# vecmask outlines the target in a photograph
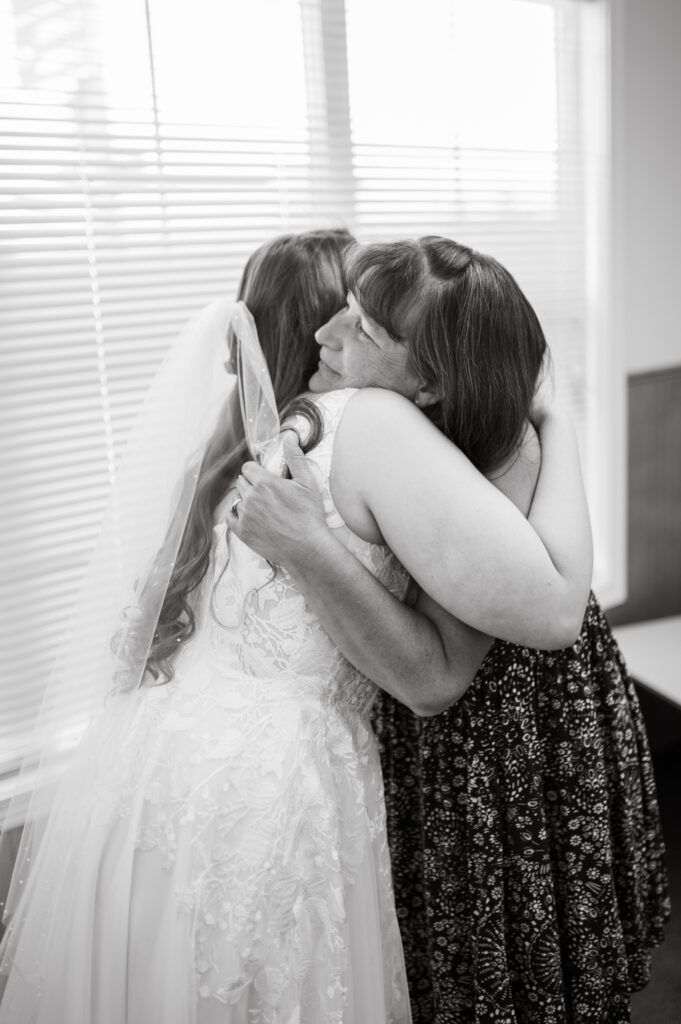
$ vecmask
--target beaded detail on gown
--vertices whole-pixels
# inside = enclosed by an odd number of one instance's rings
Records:
[[[648,983],[651,950],[662,941],[670,911],[664,850],[651,757],[635,689],[603,613],[592,594],[577,643],[564,651],[542,652],[496,641],[464,698],[441,715],[423,720],[385,694],[378,697],[374,720],[381,744],[396,902],[402,927],[415,1024],[625,1024],[630,1020],[629,993]]]
[[[406,1024],[411,1020],[403,954],[393,899],[380,760],[369,717],[377,688],[342,659],[284,570],[276,571],[232,536],[229,551],[223,522],[216,524],[210,566],[196,597],[197,632],[175,658],[173,681],[113,698],[82,742],[62,789],[71,807],[73,791],[81,791],[80,813],[66,821],[57,801],[29,886],[2,947],[6,970],[13,962],[0,1012],[1,1024],[150,1024]],[[332,504],[329,483],[333,438],[351,389],[316,397],[325,420],[324,438],[308,457],[321,485],[328,521],[349,549],[402,600],[409,579],[389,549],[365,543],[347,529]]]

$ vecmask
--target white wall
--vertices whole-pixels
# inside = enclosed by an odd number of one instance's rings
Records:
[[[625,347],[625,367],[630,374],[681,364],[681,0],[611,0],[613,35],[613,199],[614,233],[613,298],[615,305],[615,329]]]

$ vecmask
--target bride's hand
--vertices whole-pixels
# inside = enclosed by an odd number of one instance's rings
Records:
[[[303,555],[307,545],[314,544],[319,534],[327,531],[325,516],[320,493],[311,468],[298,445],[289,434],[284,437],[283,449],[292,479],[285,479],[252,462],[245,463],[235,486],[240,497],[234,513],[228,510],[225,520],[230,529],[249,547],[262,557],[276,564],[289,566],[292,560]]]

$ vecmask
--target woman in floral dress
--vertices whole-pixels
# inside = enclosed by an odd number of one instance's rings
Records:
[[[663,843],[650,753],[635,690],[602,610],[591,593],[577,641],[561,650],[542,650],[484,637],[461,624],[460,643],[444,664],[437,641],[417,659],[402,609],[393,624],[373,583],[313,532],[319,518],[313,489],[253,473],[253,500],[241,526],[251,544],[291,570],[326,628],[350,660],[383,686],[373,713],[381,748],[393,874],[415,1022],[432,1024],[624,1024],[630,1019],[628,995],[648,982],[652,949],[661,942],[670,912]],[[391,341],[409,352],[409,367],[436,396],[429,415],[444,433],[527,514],[537,477],[529,459],[524,482],[513,484],[499,454],[507,452],[503,410],[512,399],[520,345],[513,301],[495,261],[447,239],[362,246],[349,261],[350,305],[317,334],[321,365],[311,390],[370,385],[400,390],[400,368]],[[416,672],[428,683],[435,665],[441,676],[441,698],[414,712],[400,696]],[[423,585],[414,611],[438,619],[427,591],[446,594],[448,581],[434,573]],[[536,370],[513,445],[512,473],[519,474]],[[367,334],[386,356],[366,375]]]

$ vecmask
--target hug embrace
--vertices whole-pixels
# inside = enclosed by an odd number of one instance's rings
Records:
[[[630,1021],[629,993],[648,983],[651,951],[663,940],[669,902],[652,764],[636,694],[591,586],[591,535],[573,427],[543,393],[549,351],[535,312],[511,275],[496,260],[443,237],[359,245],[343,230],[280,237],[260,247],[246,264],[236,304],[220,301],[191,321],[153,385],[136,436],[154,473],[130,473],[137,499],[127,503],[112,495],[110,520],[135,554],[127,559],[134,601],[116,609],[123,626],[100,631],[115,670],[92,674],[90,721],[45,799],[34,800],[14,873],[0,958],[5,985],[0,1023],[107,1024],[618,1024]],[[103,560],[90,573],[91,586],[108,590]]]

